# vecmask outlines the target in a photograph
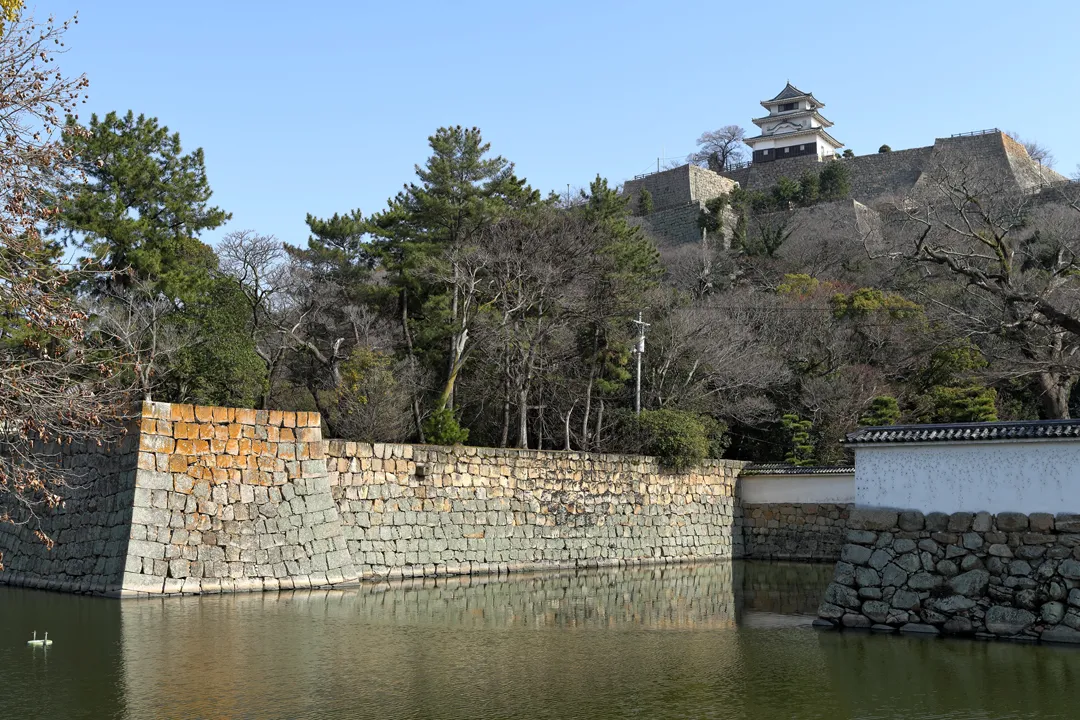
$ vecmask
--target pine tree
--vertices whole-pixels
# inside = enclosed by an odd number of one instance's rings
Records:
[[[415,166],[418,182],[410,183],[391,200],[387,209],[369,218],[368,227],[375,237],[375,250],[398,292],[400,322],[410,355],[427,357],[429,366],[442,367],[442,385],[434,409],[454,408],[456,381],[467,358],[470,311],[457,281],[462,273],[457,259],[483,229],[508,212],[538,203],[540,195],[514,174],[514,165],[501,156],[490,156],[490,144],[483,141],[479,128],[442,127],[428,139],[432,154],[423,167]]]
[[[209,281],[208,271],[217,267],[213,250],[198,240],[200,232],[221,226],[232,216],[219,208],[207,205],[212,193],[206,175],[202,149],[184,155],[178,133],[171,133],[156,120],[129,112],[122,117],[112,111],[101,120],[94,114],[88,128],[81,128],[73,118],[69,120],[64,142],[88,182],[70,182],[62,192],[59,225],[66,239],[86,251],[95,265],[106,271],[130,271],[128,275],[118,275],[114,281],[121,286],[147,280],[168,297],[181,300],[193,298]]]

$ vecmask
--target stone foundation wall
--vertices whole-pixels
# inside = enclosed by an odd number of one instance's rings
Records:
[[[55,511],[40,515],[40,523],[32,521],[18,524],[0,524],[0,552],[3,556],[3,568],[0,572],[0,583],[71,592],[118,594],[123,582],[135,493],[138,437],[130,433],[115,444],[103,446],[40,444],[34,449],[38,457],[55,463],[69,487],[56,489],[65,501]],[[33,534],[40,529],[56,543],[52,549]]]
[[[652,457],[461,447],[454,448],[330,441],[328,451],[329,478],[349,550],[362,577],[428,576],[683,561],[708,558],[731,559],[735,478],[741,463],[715,460],[687,473],[664,472]]]
[[[840,558],[841,547],[845,543],[849,513],[852,506],[848,504],[793,503],[789,504],[742,504],[737,523],[742,539],[742,557],[753,559],[776,560],[798,560],[818,562],[834,562]]]
[[[59,513],[44,519],[44,527],[57,542],[52,551],[32,538],[31,528],[0,524],[0,547],[5,554],[0,583],[111,595],[147,595],[230,592],[342,586],[370,578],[502,573],[522,570],[631,565],[733,557],[734,480],[743,463],[715,461],[688,472],[667,472],[653,458],[577,453],[347,443],[322,440],[319,414],[145,403],[136,429],[114,450],[67,450],[57,458],[85,480]]]
[[[849,529],[834,576],[819,610],[819,624],[835,627],[998,638],[1033,641],[1080,642],[1080,515],[1071,514],[958,512],[951,514],[857,508],[852,511]]]

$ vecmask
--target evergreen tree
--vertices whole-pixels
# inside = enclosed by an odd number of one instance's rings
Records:
[[[801,420],[796,414],[785,414],[781,419],[781,425],[789,436],[790,448],[784,460],[791,464],[799,466],[806,466],[814,464],[814,447],[810,435],[813,424],[811,420]]]
[[[892,396],[879,396],[872,399],[871,405],[866,414],[859,419],[859,426],[888,426],[897,424],[901,416],[900,410],[897,399]]]
[[[462,275],[459,259],[481,231],[507,212],[539,203],[539,194],[514,174],[514,165],[501,156],[490,156],[490,144],[483,141],[479,128],[443,127],[428,139],[432,153],[423,167],[415,166],[418,182],[410,183],[391,200],[387,209],[369,218],[368,227],[375,238],[375,251],[398,294],[399,318],[409,354],[423,359],[443,377],[434,409],[453,408],[456,381],[467,358],[471,306],[459,282]]]
[[[850,170],[847,164],[839,162],[829,162],[821,172],[819,177],[820,193],[821,199],[828,201],[844,199],[850,193]]]
[[[122,117],[113,111],[101,119],[94,115],[88,128],[82,128],[70,117],[64,143],[88,182],[68,183],[61,196],[59,226],[65,238],[87,252],[96,266],[109,271],[131,271],[126,280],[123,275],[116,276],[121,287],[137,281],[151,281],[160,292],[175,300],[191,300],[209,280],[209,271],[217,267],[213,251],[197,239],[202,231],[220,227],[231,215],[208,204],[212,193],[206,175],[202,149],[184,155],[178,133],[171,133],[156,120],[129,112]]]

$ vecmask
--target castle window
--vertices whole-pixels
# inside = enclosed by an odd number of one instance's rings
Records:
[[[767,149],[765,150],[763,150],[763,155],[767,155],[769,154],[769,150]]]
[[[805,145],[800,145],[799,149],[801,150],[799,151],[804,151],[805,149]]]
[[[790,151],[790,147],[785,147],[784,150],[785,154],[789,153]]]
[[[781,113],[782,112],[795,110],[798,104],[793,102],[794,103],[787,103],[781,104],[779,109]]]

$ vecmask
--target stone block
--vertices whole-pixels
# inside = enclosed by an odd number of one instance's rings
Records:
[[[874,531],[887,531],[897,529],[898,511],[894,510],[878,508],[864,508],[856,507],[851,512],[849,518],[849,528]]]
[[[1036,616],[1027,610],[1007,606],[995,605],[988,609],[985,616],[985,623],[988,631],[999,636],[1011,636],[1019,634],[1036,622]]]

